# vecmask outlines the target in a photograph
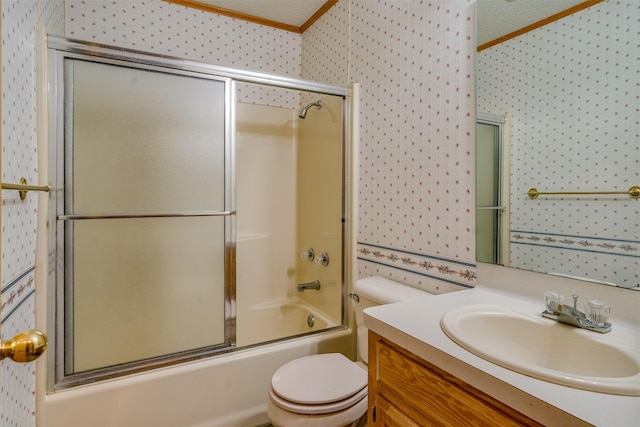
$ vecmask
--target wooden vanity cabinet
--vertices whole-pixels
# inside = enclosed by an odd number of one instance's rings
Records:
[[[434,366],[369,330],[368,395],[368,425],[389,427],[462,426],[542,426],[540,424],[496,400],[439,368]]]

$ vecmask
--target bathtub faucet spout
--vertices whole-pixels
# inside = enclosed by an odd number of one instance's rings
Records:
[[[302,292],[306,290],[319,290],[321,285],[319,280],[316,280],[312,282],[304,283],[300,284],[297,286],[298,292]]]

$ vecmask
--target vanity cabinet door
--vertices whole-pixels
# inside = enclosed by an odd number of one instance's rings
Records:
[[[539,426],[541,425],[438,368],[370,331],[369,336],[369,427],[420,426],[434,425],[455,427],[463,425],[486,426]]]
[[[378,395],[374,404],[375,410],[375,425],[383,427],[422,427],[414,421],[397,407],[380,395]]]

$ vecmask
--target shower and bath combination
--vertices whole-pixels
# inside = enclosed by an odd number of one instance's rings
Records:
[[[140,425],[160,425],[166,413],[157,409],[162,390],[176,388],[194,378],[216,378],[198,383],[203,396],[219,395],[220,384],[231,384],[251,369],[253,380],[225,392],[222,404],[212,409],[209,398],[196,403],[180,395],[171,416],[181,424],[223,421],[228,425],[266,422],[264,386],[284,360],[292,360],[313,348],[352,348],[351,330],[346,329],[346,235],[351,235],[345,187],[351,169],[343,154],[349,151],[345,116],[348,106],[348,88],[295,80],[192,63],[186,71],[183,62],[171,58],[48,37],[52,102],[49,120],[56,130],[51,133],[50,183],[74,201],[73,210],[63,211],[64,198],[58,198],[41,212],[54,221],[42,230],[55,248],[55,255],[40,250],[52,267],[44,270],[51,300],[66,302],[58,305],[43,301],[41,305],[57,309],[42,314],[51,321],[47,328],[54,348],[42,376],[46,385],[37,391],[46,425],[65,424],[72,413],[76,425],[91,425],[93,413],[114,412],[106,402],[116,404],[121,393],[145,396],[134,408],[118,408],[116,425],[133,419]],[[169,200],[158,196],[185,167],[194,190],[188,197]],[[138,166],[100,176],[96,163],[125,157],[130,163],[164,171],[149,178]],[[103,390],[82,401],[92,410],[78,411],[78,400],[56,391],[95,386]],[[166,340],[139,340],[139,336],[164,325],[171,329]],[[131,178],[142,192],[134,204],[127,200],[131,191],[120,186]],[[272,90],[276,90],[274,103],[250,95],[240,101],[237,95]],[[98,126],[92,126],[96,104],[109,110]],[[315,184],[318,171],[332,171],[310,195],[306,184]],[[317,246],[319,254],[306,255],[304,263],[295,260],[300,250]],[[301,116],[315,108],[319,110],[304,124],[295,121],[296,105]],[[150,122],[144,139],[138,138],[141,116]],[[178,157],[172,155],[176,134],[183,140]],[[92,187],[118,189],[94,198]],[[168,259],[163,254],[179,243],[184,249]],[[110,218],[83,219],[85,213],[109,213]],[[324,248],[332,255],[328,271],[322,262]],[[90,332],[99,327],[101,336],[118,337],[108,341]],[[72,121],[74,132],[57,131]],[[100,382],[106,378],[113,379],[106,391]],[[314,278],[328,285],[316,291]],[[133,382],[119,378],[139,372]],[[299,295],[295,286],[311,282]],[[64,182],[63,168],[74,178]],[[73,302],[61,297],[73,290]],[[157,98],[169,89],[174,96]],[[171,295],[171,299],[155,298],[159,295]],[[198,333],[206,324],[207,334]]]
[[[304,119],[306,118],[306,115],[309,108],[313,106],[316,106],[318,110],[321,109],[322,105],[322,104],[321,100],[318,100],[318,101],[310,103],[304,107],[299,115],[299,118]]]

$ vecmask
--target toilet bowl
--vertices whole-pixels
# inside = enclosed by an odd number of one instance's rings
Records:
[[[363,310],[368,307],[422,297],[427,297],[431,294],[376,276],[358,280],[354,287],[358,350],[359,362],[354,362],[339,353],[317,354],[296,359],[285,364],[274,373],[268,394],[267,413],[274,427],[326,427],[361,426],[365,425],[367,408],[367,346],[368,330],[364,326]]]
[[[367,371],[338,352],[304,357],[290,362],[279,368],[273,376],[269,392],[268,415],[273,425],[290,427],[303,426],[348,426],[358,421],[367,411]]]

